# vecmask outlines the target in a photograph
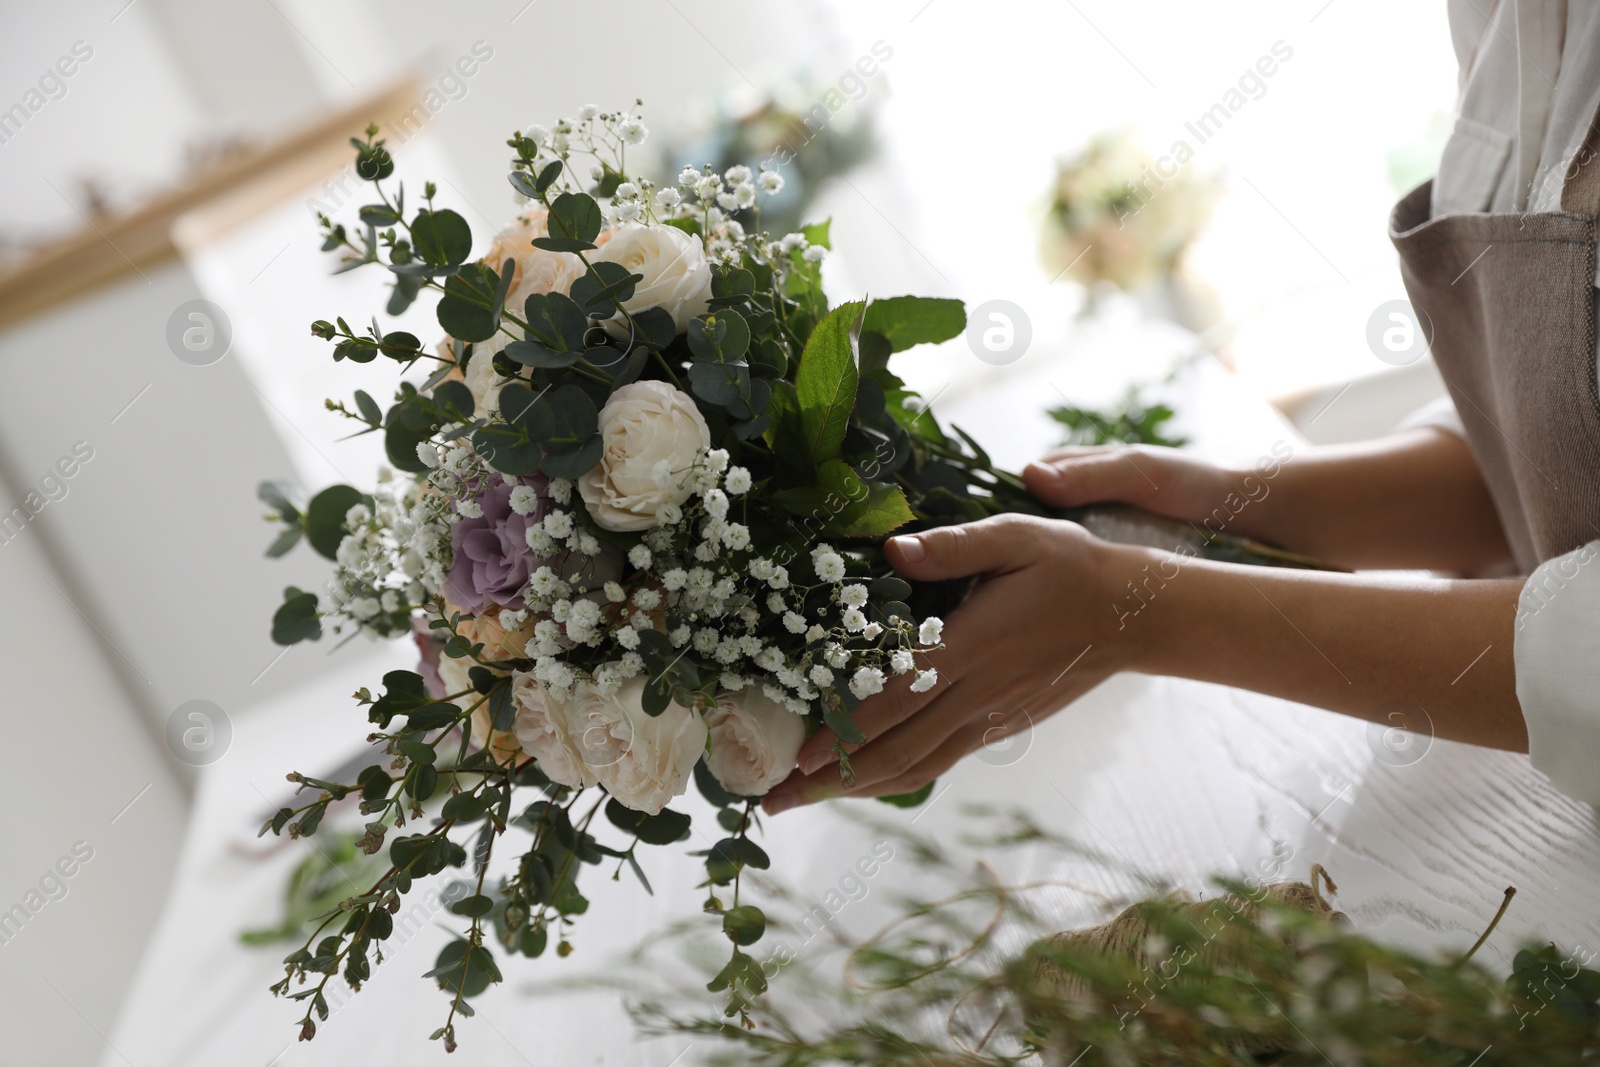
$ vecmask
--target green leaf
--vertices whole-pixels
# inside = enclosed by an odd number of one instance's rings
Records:
[[[306,533],[308,541],[318,553],[331,560],[336,559],[337,549],[345,534],[344,526],[346,513],[355,505],[362,502],[363,496],[358,490],[346,485],[336,485],[325,489],[312,498],[306,510]]]
[[[410,715],[412,711],[434,702],[427,692],[421,675],[413,671],[395,670],[386,673],[383,678],[385,693],[373,703],[368,712],[369,720],[385,729],[393,717]]]
[[[436,309],[436,317],[439,324],[452,338],[466,342],[483,342],[493,337],[499,328],[500,318],[493,305],[499,285],[499,276],[484,264],[466,264],[445,282],[445,292]]]
[[[573,480],[580,478],[599,463],[604,451],[604,439],[599,433],[595,433],[586,443],[576,448],[547,452],[540,462],[539,469],[548,475]]]
[[[524,419],[532,434],[547,450],[566,451],[586,446],[598,430],[598,413],[593,401],[580,386],[568,384],[553,390],[536,401]]]
[[[847,744],[860,744],[866,741],[866,736],[846,709],[839,705],[835,704],[827,707],[824,716],[825,723],[834,733],[839,740]]]
[[[803,226],[801,232],[806,238],[809,244],[818,245],[826,249],[831,250],[830,236],[831,218],[817,223],[810,224]]]
[[[616,306],[632,297],[638,282],[643,280],[643,276],[631,273],[620,264],[603,261],[591,263],[587,272],[573,283],[570,290],[571,299],[589,315],[602,318],[615,314]]]
[[[415,250],[429,264],[440,266],[451,266],[464,263],[470,254],[472,238],[470,228],[462,216],[449,209],[419,211],[411,223],[412,243]]]
[[[935,780],[914,791],[902,794],[883,796],[876,798],[881,802],[900,808],[914,808],[925,802],[930,795],[937,780]]]
[[[803,440],[810,465],[814,468],[826,460],[837,457],[848,427],[855,400],[858,377],[856,349],[864,308],[861,302],[849,302],[829,313],[814,329],[804,349],[796,375],[795,385]]]
[[[359,389],[354,392],[354,397],[359,413],[369,423],[374,425],[381,424],[383,417],[382,410],[369,394]]]
[[[463,383],[452,379],[436,385],[432,397],[436,405],[442,410],[447,422],[468,422],[474,414],[475,403],[471,390]]]
[[[690,830],[691,816],[665,808],[655,816],[628,808],[612,797],[606,804],[606,817],[619,829],[636,836],[644,843],[654,845],[668,845],[681,839]]]
[[[450,905],[449,910],[455,914],[474,918],[486,915],[493,910],[494,904],[493,899],[486,895],[479,894],[456,901]]]
[[[257,494],[259,499],[279,513],[285,522],[297,522],[301,514],[293,501],[297,494],[293,486],[286,482],[261,481],[258,486]]]
[[[748,349],[751,333],[748,323],[740,313],[729,308],[691,320],[687,329],[687,341],[690,349],[697,359],[728,363],[742,359]]]
[[[828,533],[847,538],[879,538],[912,521],[915,517],[903,492],[897,484],[880,483],[869,486],[867,500],[836,518],[825,528]]]
[[[278,537],[267,548],[265,555],[270,558],[278,558],[284,555],[298,543],[303,534],[303,528],[297,524],[284,529]]]
[[[597,202],[587,194],[567,192],[560,195],[552,202],[547,218],[550,237],[534,239],[533,244],[542,249],[561,252],[582,252],[594,247],[593,242],[603,224],[603,218]]]
[[[943,342],[959,335],[966,329],[965,305],[959,300],[906,296],[873,300],[867,307],[863,329],[878,333],[887,338],[893,351],[898,352],[918,344]]]
[[[887,575],[873,580],[869,586],[869,597],[873,600],[881,602],[886,601],[907,601],[912,594],[912,588],[910,584],[901,578],[891,575]]]
[[[528,325],[527,332],[530,338],[538,341],[555,351],[582,351],[585,347],[585,335],[589,327],[588,318],[581,307],[572,298],[560,293],[532,294],[524,300],[524,318]]]
[[[760,940],[766,930],[766,919],[763,912],[755,905],[742,905],[726,911],[723,916],[723,932],[738,946],[748,946]]]
[[[292,587],[286,591],[284,602],[273,615],[271,637],[276,644],[288,646],[305,640],[318,640],[323,630],[317,614],[318,599],[315,593],[303,592]]]

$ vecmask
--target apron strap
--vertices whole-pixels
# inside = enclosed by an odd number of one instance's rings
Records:
[[[1562,211],[1590,218],[1600,217],[1600,109],[1598,109],[1575,156],[1565,162],[1567,174],[1560,200]]]

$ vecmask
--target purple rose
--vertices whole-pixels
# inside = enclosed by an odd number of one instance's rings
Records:
[[[506,606],[517,600],[532,570],[543,564],[528,546],[526,535],[529,528],[541,522],[547,509],[547,479],[539,474],[520,480],[535,490],[539,500],[533,513],[524,517],[511,509],[510,498],[513,487],[497,476],[488,477],[475,498],[482,511],[481,517],[459,519],[452,528],[453,563],[447,577],[444,591],[449,602],[467,612],[481,613],[489,603]]]

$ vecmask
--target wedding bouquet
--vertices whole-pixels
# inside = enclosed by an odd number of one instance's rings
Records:
[[[845,744],[864,740],[851,712],[897,675],[919,692],[940,684],[924,655],[940,646],[941,618],[966,587],[915,586],[891,574],[879,547],[890,532],[1041,508],[960,431],[948,435],[887,364],[892,353],[960,335],[966,320],[960,301],[906,296],[829,306],[820,285],[828,223],[774,238],[760,229],[761,205],[785,184],[776,170],[687,168],[663,184],[628,169],[627,152],[647,136],[636,110],[604,114],[590,107],[548,129],[535,126],[512,136],[510,182],[526,206],[475,259],[470,226],[425,184],[420,208],[387,185],[394,164],[373,126],[351,143],[373,196],[352,230],[323,216],[324,250],[342,255],[341,271],[374,264],[392,275],[391,316],[428,291],[437,294],[438,345],[377,324],[360,333],[341,318],[312,324],[337,360],[433,368],[421,382],[400,376],[387,406],[363,390],[329,408],[382,435],[389,464],[370,491],[334,485],[301,506],[287,485],[265,484],[260,492],[286,526],[268,554],[281,555],[302,538],[337,565],[322,594],[290,587],[272,622],[273,639],[286,645],[332,633],[415,638],[421,663],[355,695],[372,723],[373,762],[347,783],[291,774],[309,800],[277,811],[261,830],[308,837],[337,802],[356,797],[366,822],[361,851],[390,860],[377,882],[320,918],[273,992],[306,1001],[302,1039],[327,1017],[326,985],[337,975],[358,989],[394,926],[391,916],[418,879],[465,866],[472,874],[445,898],[466,926],[429,973],[451,997],[449,1016],[433,1037],[454,1048],[454,1017],[501,974],[491,950],[539,957],[553,937],[564,957],[572,922],[588,908],[577,879],[584,864],[626,863],[649,892],[638,849],[688,841],[691,817],[668,806],[693,785],[717,808],[721,837],[703,854],[712,903],[732,948],[728,965],[711,985],[739,1015],[767,981],[746,947],[763,936],[763,913],[739,898],[740,871],[770,862],[753,839],[758,798],[791,773],[802,740],[824,724]],[[521,853],[489,879],[491,860],[503,840]]]

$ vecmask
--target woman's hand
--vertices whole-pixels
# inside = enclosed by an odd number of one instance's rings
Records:
[[[1232,495],[1237,498],[1251,493],[1253,484],[1266,485],[1267,470],[1231,471],[1176,449],[1141,445],[1113,445],[1105,446],[1074,446],[1057,449],[1026,468],[1022,475],[1034,497],[1058,508],[1110,502],[1130,504],[1167,517],[1202,523]],[[1257,529],[1247,535],[1267,540]],[[1275,475],[1278,465],[1275,460],[1269,468]]]
[[[946,622],[943,647],[927,658],[940,674],[937,686],[921,694],[909,691],[910,673],[891,680],[884,692],[861,703],[853,718],[869,740],[861,746],[849,746],[853,784],[842,783],[831,730],[822,729],[800,750],[800,770],[768,794],[763,804],[771,814],[831,796],[881,796],[910,792],[933,780],[970,752],[1023,731],[1121,669],[1132,643],[1115,639],[1119,619],[1113,604],[1128,574],[1144,562],[1140,552],[1098,540],[1074,523],[1011,515],[890,539],[885,552],[897,571],[911,579],[924,581],[969,576],[983,578],[969,598]]]

